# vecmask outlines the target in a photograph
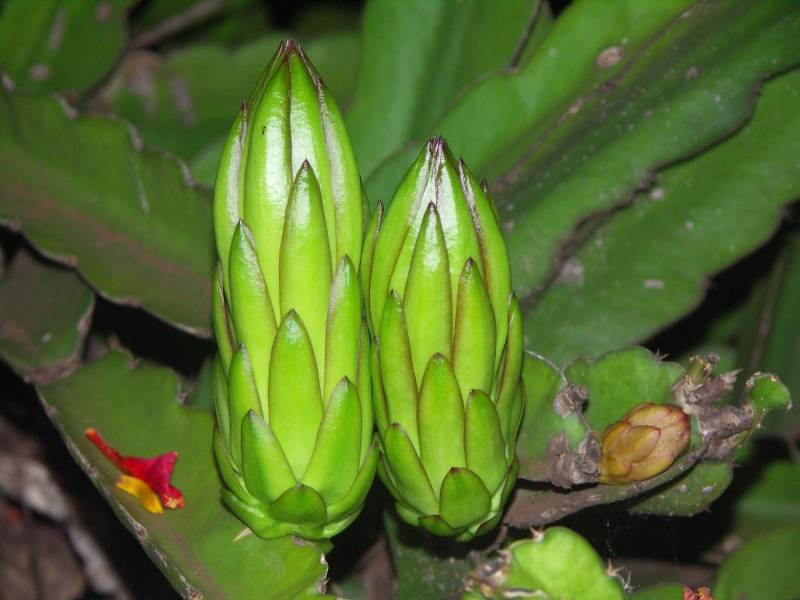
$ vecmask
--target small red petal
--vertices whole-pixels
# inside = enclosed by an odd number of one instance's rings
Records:
[[[126,474],[145,482],[158,496],[164,506],[171,509],[184,507],[185,501],[180,491],[169,483],[179,454],[173,451],[150,458],[124,456],[108,445],[95,429],[88,429],[85,436],[113,463]]]

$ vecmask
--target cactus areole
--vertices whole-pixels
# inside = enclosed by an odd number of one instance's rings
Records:
[[[284,42],[235,120],[221,157],[215,188],[214,226],[218,259],[213,316],[219,352],[214,369],[214,393],[217,422],[214,450],[225,486],[221,494],[226,505],[259,536],[270,538],[292,534],[308,539],[326,539],[342,531],[361,511],[376,470],[379,449],[372,443],[373,422],[370,395],[368,330],[362,319],[362,301],[358,275],[362,247],[364,214],[361,181],[339,109],[303,52],[291,42]]]
[[[374,412],[383,454],[377,471],[395,499],[398,513],[406,521],[440,535],[466,540],[495,528],[517,475],[516,440],[525,399],[520,376],[523,340],[520,308],[510,288],[510,266],[494,205],[462,161],[456,162],[441,138],[429,140],[399,186],[385,215],[380,205],[368,229],[362,261],[362,282],[374,341],[372,362]]]

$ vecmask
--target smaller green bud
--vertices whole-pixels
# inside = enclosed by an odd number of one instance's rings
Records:
[[[366,238],[361,274],[374,339],[372,373],[375,420],[383,453],[378,473],[395,498],[398,514],[407,522],[437,534],[467,541],[496,527],[517,475],[516,443],[524,405],[524,388],[520,377],[523,347],[521,311],[511,289],[509,260],[493,203],[462,161],[456,161],[441,137],[429,140],[399,186],[387,211],[377,210]]]
[[[602,450],[599,482],[609,484],[622,484],[649,479],[665,471],[688,447],[690,434],[690,417],[677,406],[642,403],[634,407],[619,420],[605,429],[602,438]]]

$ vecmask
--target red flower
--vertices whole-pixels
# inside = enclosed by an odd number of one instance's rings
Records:
[[[145,458],[121,455],[117,450],[107,444],[95,429],[91,428],[86,430],[85,435],[104,455],[124,473],[130,477],[123,477],[117,482],[117,486],[139,498],[145,508],[153,512],[162,512],[159,507],[154,506],[148,492],[152,492],[156,494],[161,505],[171,509],[181,508],[185,506],[185,501],[180,491],[171,485],[170,481],[178,456],[177,452],[173,451],[150,458]],[[130,478],[143,482],[146,487],[135,484]]]

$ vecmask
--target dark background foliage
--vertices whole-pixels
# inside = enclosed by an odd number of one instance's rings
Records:
[[[569,268],[592,263],[591,245],[607,231],[633,236],[636,228],[609,217],[642,207],[662,189],[694,168],[690,151],[648,181],[632,196],[633,207],[611,207],[599,223],[588,217],[574,237],[576,262],[564,261],[547,276],[554,292],[540,293],[536,279],[523,283],[532,296],[529,345],[565,365],[582,349],[591,356],[635,341],[668,358],[684,362],[694,353],[712,351],[720,355],[722,367],[771,371],[780,375],[795,395],[800,394],[800,345],[797,334],[800,300],[800,235],[795,206],[786,197],[766,226],[775,230],[742,242],[730,256],[704,263],[706,257],[689,253],[679,259],[699,266],[700,293],[693,288],[687,297],[669,297],[666,308],[650,307],[642,296],[606,305],[603,291],[614,282],[585,280],[596,288],[583,304],[572,304]],[[97,43],[124,44],[114,67],[99,65],[98,75],[77,89],[51,89],[35,77],[15,81],[21,89],[63,92],[78,109],[95,114],[117,113],[134,122],[146,143],[162,147],[187,161],[201,187],[212,183],[219,131],[225,131],[239,92],[211,91],[203,86],[203,64],[193,66],[187,50],[211,42],[222,53],[265,38],[265,48],[288,32],[304,41],[344,107],[349,107],[356,84],[353,66],[343,70],[335,61],[358,56],[356,46],[340,55],[327,54],[324,38],[334,32],[358,32],[364,1],[326,0],[226,0],[221,2],[141,0],[128,8],[119,37]],[[111,586],[119,597],[156,600],[175,597],[175,592],[64,449],[63,442],[45,414],[33,389],[5,364],[0,369],[0,452],[47,465],[54,479],[53,487],[76,507],[69,519],[32,511],[8,488],[0,488],[0,599],[59,598],[74,600],[107,597],[92,588],[86,560],[76,549],[74,527],[88,531],[97,542],[96,556],[105,556],[119,579]],[[629,570],[634,586],[673,580],[695,586],[712,582],[721,560],[757,530],[773,525],[800,525],[798,456],[800,452],[800,421],[796,412],[771,417],[763,431],[737,459],[734,483],[720,500],[698,516],[674,518],[631,513],[632,503],[595,508],[570,517],[561,523],[584,534],[604,557]],[[78,357],[85,360],[115,347],[173,368],[186,383],[190,398],[214,349],[213,342],[164,324],[156,297],[151,313],[97,296],[90,331]],[[331,580],[343,593],[376,598],[391,585],[391,566],[382,534],[383,508],[390,505],[381,486],[375,485],[367,510],[354,527],[336,539],[337,551],[329,556]],[[182,74],[192,80],[188,93],[209,101],[210,110],[196,106],[189,133],[163,127],[163,120],[181,119],[181,108],[149,113],[134,93],[136,69],[180,56]],[[54,265],[58,249],[44,248],[11,229],[1,229],[0,237],[6,270],[19,258],[31,254],[38,263]],[[604,315],[626,334],[592,341],[589,334]],[[367,184],[383,198],[393,168],[389,160]],[[557,17],[568,6],[568,0],[552,0],[544,10]],[[169,89],[170,76],[155,69],[151,84]],[[185,15],[200,4],[210,8],[207,16],[193,20]],[[651,309],[660,315],[639,328],[637,313],[650,314]],[[552,324],[559,311],[571,310],[569,324]],[[621,281],[631,267],[623,262],[613,265]],[[177,15],[187,21],[171,30],[162,26]],[[748,214],[740,198],[725,210]],[[223,70],[234,63],[230,55],[215,56]],[[102,289],[92,270],[82,275]],[[486,171],[497,173],[497,164],[485,160]],[[782,174],[799,182],[797,168]],[[513,212],[507,196],[500,210]],[[199,396],[190,400],[201,405],[209,400]],[[243,69],[242,86],[251,77]]]

